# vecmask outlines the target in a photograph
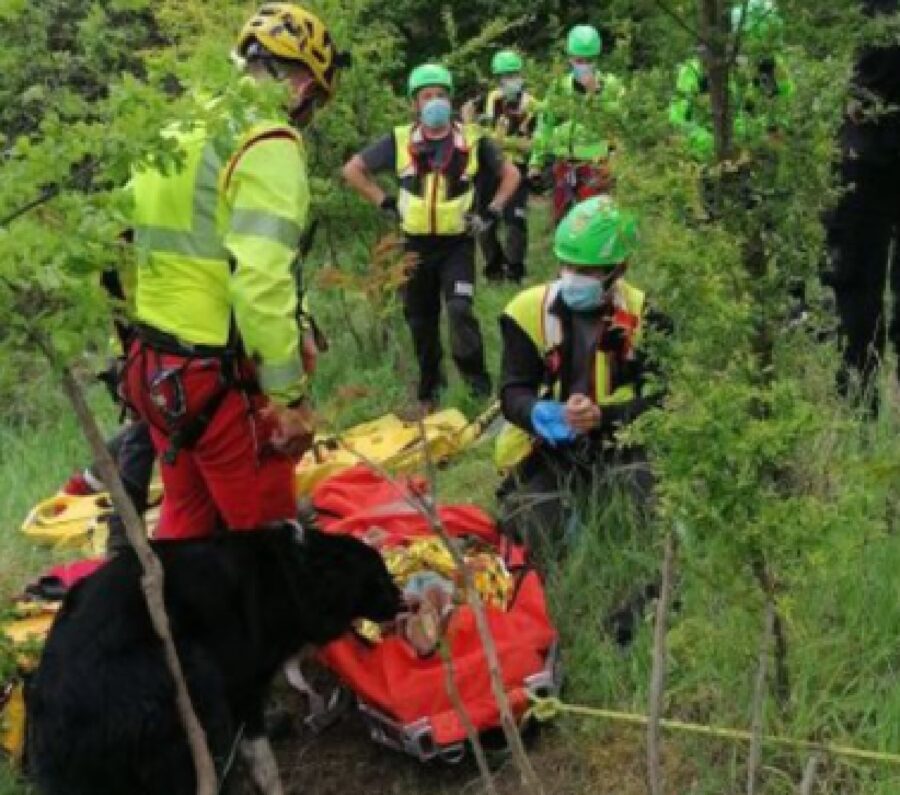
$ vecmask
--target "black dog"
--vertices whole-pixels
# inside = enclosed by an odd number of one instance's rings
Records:
[[[264,793],[282,793],[273,754],[264,735],[263,706],[270,681],[285,661],[307,644],[321,645],[342,635],[356,617],[387,622],[400,610],[401,597],[377,551],[356,540],[286,525],[275,529],[229,533],[213,540],[153,543],[165,573],[165,597],[173,633],[193,701],[220,773],[242,728],[242,749],[254,765],[254,778]],[[29,769],[41,792],[51,795],[194,795],[195,779],[190,753],[174,706],[174,687],[144,603],[137,557],[129,549],[70,591],[48,638],[41,662],[30,683],[27,704]]]

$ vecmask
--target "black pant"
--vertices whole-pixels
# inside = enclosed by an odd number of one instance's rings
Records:
[[[652,504],[654,480],[643,448],[620,448],[580,438],[575,444],[554,448],[542,443],[507,477],[498,490],[500,505],[500,528],[508,536],[527,545],[532,559],[541,567],[559,558],[567,542],[597,509],[599,505],[607,504],[618,488],[628,495],[639,509],[649,511]]]
[[[900,151],[894,151],[883,157],[845,157],[841,169],[842,184],[850,190],[843,195],[828,224],[828,242],[832,266],[828,279],[835,292],[844,345],[841,387],[847,390],[851,373],[858,373],[865,395],[870,397],[873,409],[877,404],[874,378],[885,355],[887,339],[891,340],[896,353],[900,355]],[[891,293],[890,324],[884,310],[884,295],[889,282]]]
[[[142,421],[134,421],[124,426],[112,437],[107,441],[107,447],[116,464],[125,489],[139,514],[143,514],[147,508],[149,488],[156,456],[147,424]],[[122,518],[117,514],[113,514],[109,521],[108,550],[112,551],[127,544]],[[99,478],[96,466],[91,466],[92,473]]]
[[[469,236],[438,237],[434,236],[411,237],[406,238],[406,250],[417,255],[418,261],[403,289],[404,313],[411,332],[420,373],[418,396],[420,400],[435,400],[444,381],[441,368],[443,354],[440,336],[441,295],[447,308],[451,350],[454,361],[462,376],[474,393],[485,396],[491,392],[491,380],[486,370],[483,342],[479,324],[473,310],[475,279],[475,241]]]
[[[499,241],[499,230],[496,223],[486,232],[479,236],[479,241],[485,261],[485,275],[489,278],[502,278],[505,270],[509,277],[517,281],[524,278],[528,239],[527,222],[527,208],[529,193],[529,187],[524,168],[519,166],[522,178],[518,188],[504,210],[503,218],[506,228],[506,246],[504,250]]]

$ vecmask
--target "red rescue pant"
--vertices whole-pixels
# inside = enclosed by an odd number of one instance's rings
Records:
[[[613,182],[608,164],[604,162],[596,164],[561,160],[553,164],[554,191],[553,195],[554,213],[554,223],[558,224],[574,205],[591,197],[609,193]]]
[[[164,490],[161,517],[155,537],[163,539],[185,539],[209,536],[222,524],[233,530],[252,530],[267,523],[296,517],[293,459],[273,448],[271,442],[274,426],[259,414],[267,401],[263,395],[249,396],[236,387],[230,387],[202,436],[190,449],[181,449],[172,465],[163,461],[162,456],[169,448],[168,424],[162,409],[171,411],[183,402],[185,419],[196,415],[222,386],[222,364],[216,359],[193,359],[157,352],[138,343],[132,348],[124,390],[127,401],[149,424],[154,445],[159,457]],[[153,383],[164,370],[179,367],[183,394],[179,396],[172,380],[164,380],[162,386]]]

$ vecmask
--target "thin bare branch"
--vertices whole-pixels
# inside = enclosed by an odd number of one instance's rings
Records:
[[[143,523],[128,495],[118,473],[117,467],[105,445],[102,435],[80,386],[68,366],[61,362],[51,342],[37,330],[29,329],[29,337],[60,377],[63,389],[72,406],[88,442],[104,483],[107,487],[114,506],[123,520],[129,541],[135,551],[143,569],[142,585],[152,624],[163,645],[165,661],[173,679],[176,695],[176,707],[186,734],[195,768],[197,795],[215,795],[217,791],[216,771],[207,745],[205,733],[196,716],[172,636],[164,601],[164,576],[161,564],[149,544]]]
[[[455,679],[455,672],[451,653],[447,643],[442,640],[438,648],[444,665],[445,675],[445,684],[448,696],[465,730],[474,754],[485,792],[489,795],[497,795],[497,791],[484,750],[477,731],[466,709]]]
[[[669,532],[666,539],[661,570],[660,594],[657,604],[654,634],[653,664],[651,676],[649,714],[647,729],[647,774],[651,795],[664,795],[665,792],[661,758],[661,726],[664,704],[667,663],[667,628],[673,584],[676,549],[675,533]]]
[[[747,11],[751,0],[743,0],[741,6],[737,29],[734,33],[731,52],[728,58],[728,64],[729,72],[734,68],[740,53],[743,40],[744,24],[747,17]]]
[[[815,753],[808,760],[804,770],[804,774],[798,790],[798,795],[812,795],[819,769],[823,758],[821,754]]]
[[[349,445],[342,439],[338,439],[341,445],[393,485],[402,499],[411,507],[427,519],[432,529],[442,540],[462,578],[467,601],[472,610],[479,636],[484,650],[492,692],[500,714],[501,726],[525,791],[531,795],[544,795],[544,790],[530,762],[507,697],[498,653],[487,619],[483,603],[475,587],[471,570],[443,523],[433,500],[403,488],[385,468]],[[434,470],[426,440],[423,436],[421,442],[424,452],[427,469]]]
[[[757,791],[757,784],[762,757],[764,720],[764,709],[766,694],[766,685],[768,673],[768,664],[771,651],[775,620],[775,608],[774,601],[768,597],[766,601],[764,626],[760,641],[757,674],[755,683],[752,710],[751,741],[748,759],[747,795],[754,795]]]

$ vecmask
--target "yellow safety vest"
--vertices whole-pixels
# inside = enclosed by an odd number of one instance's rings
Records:
[[[547,358],[563,341],[561,320],[551,310],[559,294],[561,283],[556,281],[527,289],[517,295],[504,310],[504,315],[512,320],[526,333],[543,359]],[[633,384],[616,385],[613,381],[612,352],[597,351],[595,359],[595,400],[600,407],[630,402],[637,397]],[[645,293],[620,279],[614,287],[615,316],[614,321],[630,327],[632,332],[632,349],[639,340],[641,327],[640,323],[645,303]],[[495,449],[495,463],[500,470],[508,470],[524,459],[533,449],[534,438],[517,426],[506,421],[498,436]],[[552,386],[552,396],[560,399],[560,384],[558,378]]]
[[[531,133],[524,134],[535,120],[535,116],[538,105],[534,97],[527,93],[521,95],[515,127],[505,131],[501,130],[501,123],[504,118],[511,119],[508,114],[498,113],[498,109],[505,106],[506,101],[502,92],[498,89],[494,89],[488,95],[485,107],[485,116],[493,126],[493,136],[501,148],[505,156],[513,163],[527,163],[529,156],[529,151],[524,147],[530,145]]]
[[[408,125],[395,128],[394,133],[396,149],[396,171],[399,183],[398,206],[404,233],[411,235],[459,235],[465,233],[465,215],[473,209],[475,194],[475,180],[478,170],[478,146],[481,132],[475,125],[453,126],[453,145],[447,148],[447,161],[440,170],[431,170],[417,159],[417,149],[426,141],[419,125]]]
[[[262,390],[280,402],[291,402],[305,392],[296,318],[297,295],[292,269],[308,214],[309,197],[305,152],[300,134],[284,124],[260,122],[222,150],[215,145],[200,125],[188,132],[170,131],[184,157],[182,168],[167,173],[151,168],[138,169],[133,176],[135,246],[138,258],[135,310],[136,321],[174,336],[186,344],[226,346],[234,320],[246,353],[258,362],[257,372]]]

